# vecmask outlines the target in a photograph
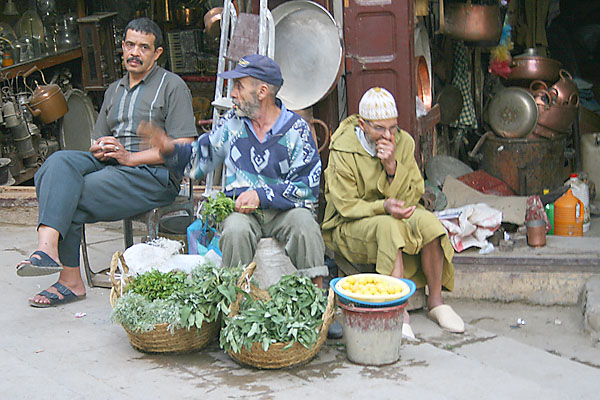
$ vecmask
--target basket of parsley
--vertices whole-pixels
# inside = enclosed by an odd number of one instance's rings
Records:
[[[219,333],[221,314],[228,314],[231,306],[240,290],[236,285],[242,271],[240,268],[219,268],[209,263],[198,265],[188,274],[182,271],[174,270],[166,273],[153,270],[133,277],[128,275],[128,268],[120,252],[116,252],[111,263],[111,278],[113,285],[111,292],[111,303],[113,307],[111,319],[123,326],[133,347],[143,352],[156,353],[182,353],[200,350],[208,345]],[[120,259],[124,279],[115,279],[115,273]]]

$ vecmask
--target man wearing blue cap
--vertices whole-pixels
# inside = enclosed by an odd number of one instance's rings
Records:
[[[177,144],[159,128],[148,124],[141,127],[138,133],[149,138],[152,146],[158,148],[168,167],[179,176],[185,174],[195,179],[201,179],[223,162],[226,168],[225,195],[235,198],[235,211],[224,222],[220,244],[223,255],[223,264],[227,266],[245,265],[251,262],[260,237],[272,237],[284,243],[287,254],[302,276],[307,276],[319,285],[329,272],[324,263],[324,246],[319,227],[311,212],[318,198],[321,164],[318,152],[308,124],[297,114],[288,110],[276,96],[283,82],[279,66],[270,58],[257,54],[243,57],[233,70],[218,74],[222,78],[235,80],[231,96],[235,107],[223,116],[210,134],[201,136],[194,144]]]

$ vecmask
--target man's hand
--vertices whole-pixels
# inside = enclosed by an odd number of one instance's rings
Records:
[[[153,122],[142,121],[138,126],[136,134],[142,138],[142,143],[149,147],[158,149],[161,154],[167,155],[173,152],[175,147],[174,142],[166,133],[166,132]]]
[[[389,139],[382,137],[376,142],[377,156],[381,161],[386,171],[390,175],[394,175],[396,170],[395,149],[395,145],[394,138],[393,136]]]
[[[90,148],[90,152],[94,155],[94,157],[101,161],[106,161],[110,159],[114,159],[121,165],[128,166],[131,154],[131,153],[125,149],[119,141],[115,137],[109,136],[99,138]]]
[[[404,207],[406,202],[393,198],[389,198],[384,201],[384,208],[387,213],[397,219],[407,219],[411,217],[414,212],[417,206]]]
[[[249,214],[255,211],[260,205],[260,200],[258,195],[255,190],[250,190],[252,191],[247,191],[242,193],[236,198],[234,211],[245,214]]]

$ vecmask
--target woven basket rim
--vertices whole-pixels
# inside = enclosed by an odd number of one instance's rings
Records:
[[[243,365],[261,369],[276,369],[294,367],[309,362],[319,351],[326,339],[328,329],[333,319],[335,307],[335,295],[332,289],[329,289],[326,309],[323,314],[318,337],[316,342],[309,348],[304,347],[301,343],[295,342],[290,348],[283,350],[290,342],[285,343],[281,342],[272,343],[265,353],[260,342],[254,342],[250,350],[243,346],[237,354],[232,350],[228,351],[229,356]],[[256,263],[251,263],[244,271],[237,284],[243,289],[252,275],[256,267]],[[242,294],[238,294],[236,301],[232,304],[228,317],[232,317],[238,313],[240,304],[242,298]],[[258,291],[266,292],[262,288]]]

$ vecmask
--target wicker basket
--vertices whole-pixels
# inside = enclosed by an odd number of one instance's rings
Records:
[[[219,321],[214,321],[209,323],[203,322],[201,329],[193,327],[188,330],[184,328],[175,329],[173,335],[168,329],[168,324],[156,324],[153,331],[140,333],[132,332],[125,328],[131,344],[137,350],[148,353],[186,353],[200,350],[207,346],[216,336],[219,330]]]
[[[181,328],[176,328],[172,334],[168,329],[168,324],[156,324],[152,331],[139,333],[131,331],[123,327],[129,338],[132,347],[140,351],[150,353],[184,353],[198,351],[204,348],[217,336],[220,326],[220,318],[215,321],[209,322],[204,321],[200,329],[193,327],[189,329]],[[110,295],[110,302],[112,307],[124,291],[127,286],[133,279],[129,274],[129,269],[121,253],[117,251],[112,257],[110,269],[110,276],[112,284]],[[115,274],[118,268],[118,263],[120,259],[124,274],[122,279],[117,280]]]
[[[290,348],[283,350],[288,343],[275,343],[271,344],[266,352],[263,349],[261,343],[254,343],[249,351],[244,345],[239,352],[228,351],[229,356],[241,364],[260,369],[275,369],[298,366],[309,362],[319,351],[326,339],[328,329],[333,319],[335,307],[334,300],[335,296],[333,290],[329,289],[327,305],[326,309],[323,315],[323,322],[319,329],[319,335],[316,343],[309,349],[297,342],[293,344]],[[256,266],[253,262],[246,268],[239,281],[237,286],[244,287],[248,287],[247,283]],[[266,300],[270,299],[268,292],[253,285],[250,285],[250,294],[253,298],[258,299]],[[229,317],[233,317],[238,313],[242,295],[238,294],[236,302],[232,304]]]

